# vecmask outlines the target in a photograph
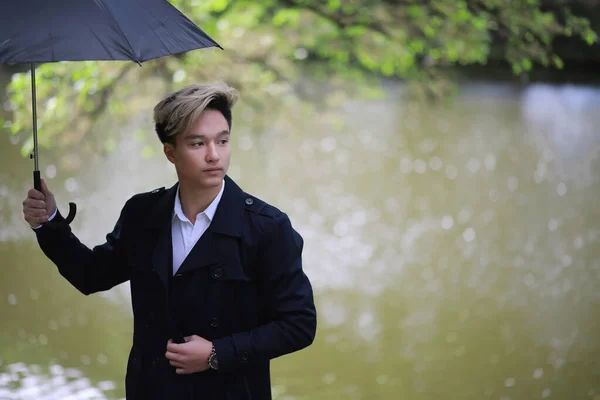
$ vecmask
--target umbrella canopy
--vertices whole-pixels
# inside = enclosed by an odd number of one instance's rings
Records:
[[[107,60],[131,60],[139,63],[156,58],[202,48],[220,46],[178,10],[165,0],[20,0],[16,1],[3,1],[0,7],[0,63],[39,63],[61,61]]]
[[[38,158],[37,121],[35,79],[35,63],[66,61],[119,60],[129,60],[140,64],[144,61],[197,49],[211,47],[222,48],[218,44],[166,0],[19,0],[13,1],[3,0],[0,6],[0,64],[31,63],[34,154],[30,157],[35,161],[33,176],[35,190],[42,190]],[[69,214],[62,223],[46,222],[48,226],[55,227],[72,222],[76,212],[76,205],[69,202]]]

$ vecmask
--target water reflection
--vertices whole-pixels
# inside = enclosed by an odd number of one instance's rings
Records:
[[[522,114],[533,142],[543,152],[543,156],[538,163],[535,173],[536,182],[540,183],[544,179],[553,179],[556,174],[558,179],[573,180],[573,184],[579,186],[593,184],[595,179],[593,166],[597,163],[598,154],[600,150],[600,144],[597,139],[596,130],[598,118],[597,114],[600,107],[600,92],[592,88],[571,86],[556,87],[547,85],[536,85],[526,92],[521,100]],[[559,182],[556,188],[558,194],[563,197],[566,192],[566,182]],[[551,161],[555,167],[548,169],[547,165]]]
[[[71,368],[65,369],[59,365],[51,365],[46,372],[38,365],[27,365],[23,363],[15,363],[0,369],[0,398],[7,400],[98,400],[113,398],[115,385],[112,381],[102,381],[93,386],[90,380],[86,378],[81,370]]]
[[[272,130],[259,137],[240,129],[230,174],[247,190],[285,209],[305,238],[305,267],[315,286],[320,316],[316,343],[308,350],[273,362],[274,398],[423,399],[473,399],[596,398],[600,396],[598,351],[600,258],[599,242],[600,222],[596,200],[600,193],[597,154],[600,143],[594,129],[600,122],[600,90],[533,86],[521,93],[515,89],[493,86],[470,87],[454,106],[426,108],[396,99],[367,103],[350,101],[338,112],[322,116],[330,123],[289,115],[293,131]],[[1,328],[1,349],[13,349],[5,358],[8,363],[42,364],[54,359],[65,368],[79,368],[97,389],[103,381],[115,382],[116,388],[102,395],[121,397],[124,366],[130,338],[130,319],[126,284],[102,296],[81,297],[59,277],[51,264],[42,257],[18,211],[29,180],[27,164],[21,176],[0,172],[0,259],[8,260],[1,289],[0,310],[8,323]],[[132,193],[172,184],[175,175],[162,158],[132,158],[140,143],[125,139],[112,157],[69,176],[56,167],[48,171],[62,208],[73,199],[81,208],[73,228],[85,244],[100,243],[116,219],[123,203]],[[14,171],[14,159],[0,170]]]

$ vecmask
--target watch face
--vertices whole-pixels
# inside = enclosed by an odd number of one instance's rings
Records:
[[[211,355],[209,359],[209,366],[213,369],[217,370],[218,368],[218,362],[217,358],[213,355]]]

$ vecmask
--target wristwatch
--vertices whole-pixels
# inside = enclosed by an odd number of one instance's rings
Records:
[[[209,354],[208,364],[210,368],[214,370],[218,370],[218,361],[215,348],[213,344],[212,348],[210,356]]]

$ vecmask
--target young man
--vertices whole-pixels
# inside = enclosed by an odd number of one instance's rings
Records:
[[[179,181],[169,189],[163,188],[134,196],[126,202],[114,229],[103,244],[90,249],[79,241],[68,225],[48,226],[45,222],[63,220],[53,195],[42,181],[42,192],[31,189],[23,205],[24,218],[34,229],[41,249],[70,283],[85,295],[106,290],[130,280],[134,320],[134,337],[127,368],[126,385],[127,399],[251,399],[256,400],[271,399],[270,376],[270,359],[306,348],[313,342],[316,330],[316,313],[311,285],[302,268],[301,255],[304,241],[293,228],[287,215],[276,208],[245,192],[227,175],[231,151],[232,108],[238,99],[236,91],[222,83],[190,85],[165,97],[154,109],[156,128],[167,158],[175,167]]]

